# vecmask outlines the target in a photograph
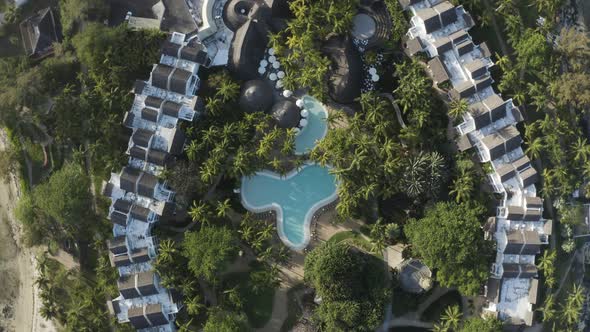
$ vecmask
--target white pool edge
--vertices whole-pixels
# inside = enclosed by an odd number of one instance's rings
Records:
[[[336,185],[333,193],[329,196],[315,203],[306,213],[303,226],[304,236],[304,241],[300,244],[295,244],[289,241],[284,231],[283,218],[283,212],[281,206],[275,202],[265,205],[259,206],[255,206],[249,203],[245,197],[242,189],[240,192],[241,203],[245,208],[251,212],[258,213],[262,213],[271,210],[276,212],[277,216],[277,220],[276,220],[279,237],[288,247],[294,250],[302,250],[307,247],[310,241],[310,227],[313,215],[322,207],[335,201],[338,197],[338,186]],[[317,163],[307,162],[299,169],[294,169],[292,170],[284,176],[268,170],[257,171],[255,175],[263,175],[280,180],[286,180],[294,176],[305,168],[316,164]],[[247,177],[242,177],[242,181]]]

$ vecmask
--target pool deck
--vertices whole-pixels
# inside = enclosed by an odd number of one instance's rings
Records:
[[[256,206],[250,203],[243,194],[243,191],[240,192],[240,196],[242,204],[249,211],[256,213],[266,212],[271,210],[276,212],[276,220],[279,237],[291,249],[298,251],[302,250],[308,246],[311,236],[310,225],[315,214],[320,208],[333,202],[338,198],[337,189],[338,185],[331,195],[315,203],[306,213],[303,226],[304,237],[304,241],[299,244],[292,243],[287,237],[284,230],[283,219],[283,213],[282,208],[278,203],[274,202],[266,205]],[[302,170],[308,167],[316,164],[308,161],[301,169],[294,169],[292,170],[284,176],[268,170],[264,170],[257,172],[255,176],[260,175],[270,177],[279,180],[287,180],[297,175]]]

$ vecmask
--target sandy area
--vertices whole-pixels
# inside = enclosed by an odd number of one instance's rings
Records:
[[[14,208],[20,194],[14,178],[8,183],[0,182],[0,285],[3,290],[0,294],[0,330],[20,332],[52,332],[56,331],[55,325],[39,316],[40,304],[38,297],[38,291],[34,284],[37,271],[35,267],[34,251],[21,245],[21,230],[14,218]],[[4,149],[6,142],[5,132],[0,132],[0,150]]]

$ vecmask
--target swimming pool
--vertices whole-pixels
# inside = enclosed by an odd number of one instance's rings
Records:
[[[241,193],[242,204],[249,210],[253,212],[261,212],[272,210],[277,212],[277,225],[280,238],[289,247],[296,250],[300,250],[306,247],[310,238],[310,225],[313,214],[321,207],[334,201],[337,197],[337,186],[335,177],[329,173],[329,169],[315,164],[307,164],[300,171],[294,170],[283,177],[276,173],[264,170],[251,177],[242,178]]]
[[[308,124],[301,131],[295,140],[295,153],[299,155],[309,153],[315,146],[316,142],[324,138],[327,133],[328,128],[326,120],[328,114],[323,105],[316,99],[310,96],[303,97],[304,104],[304,108],[309,111],[308,120]]]

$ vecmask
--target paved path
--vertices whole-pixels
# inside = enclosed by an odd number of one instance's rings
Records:
[[[495,34],[497,38],[501,48],[503,55],[510,55],[509,49],[503,37],[502,30],[500,29],[495,16],[495,9],[492,5],[489,0],[483,0],[483,2],[485,6],[488,11],[493,12],[491,16],[492,18],[492,27],[493,25],[494,29],[496,32]]]
[[[276,290],[274,295],[273,302],[273,308],[271,317],[264,327],[256,329],[254,331],[265,332],[275,332],[280,330],[284,322],[288,315],[288,304],[287,289],[281,286],[280,288]]]
[[[396,327],[408,327],[406,326],[418,327],[427,329],[431,329],[433,328],[433,324],[431,323],[420,321],[419,320],[402,317],[398,318],[396,318],[390,321],[388,326],[389,328]]]

